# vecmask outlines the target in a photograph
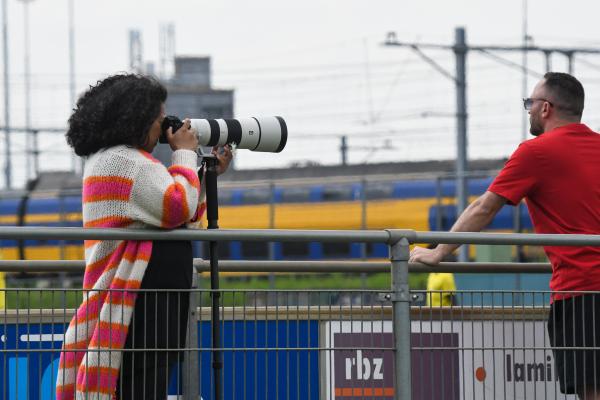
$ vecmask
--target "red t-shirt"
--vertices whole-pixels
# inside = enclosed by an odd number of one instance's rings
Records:
[[[507,162],[488,190],[507,199],[509,204],[515,205],[525,198],[533,224],[536,233],[563,234],[600,234],[600,136],[582,124],[568,124],[522,143]],[[545,251],[552,265],[551,290],[562,291],[600,290],[600,247],[546,246]],[[563,298],[571,296],[556,294],[553,299]]]

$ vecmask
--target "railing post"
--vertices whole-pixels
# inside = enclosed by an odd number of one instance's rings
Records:
[[[200,379],[199,370],[199,355],[197,350],[186,350],[184,354],[184,361],[180,376],[183,376],[183,400],[197,400],[200,394],[198,380]],[[188,326],[185,349],[198,348],[198,317],[197,312],[199,303],[198,298],[198,273],[194,267],[192,278],[192,289],[190,293],[188,319]]]
[[[412,400],[411,381],[411,332],[410,309],[410,296],[408,280],[408,262],[410,254],[409,242],[407,238],[402,238],[390,246],[391,270],[391,281],[393,312],[393,322],[394,344],[395,352],[394,356],[395,376],[395,387],[394,396],[395,400]]]

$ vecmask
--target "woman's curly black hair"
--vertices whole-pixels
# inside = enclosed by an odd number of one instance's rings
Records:
[[[123,144],[138,148],[142,147],[147,143],[149,129],[160,113],[162,103],[166,102],[167,94],[165,87],[153,78],[134,74],[118,74],[99,81],[79,98],[75,109],[69,120],[69,128],[66,134],[68,144],[72,147],[78,156],[87,156],[96,152],[101,149]]]

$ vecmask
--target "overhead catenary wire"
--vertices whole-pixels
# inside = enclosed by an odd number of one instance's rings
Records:
[[[487,50],[483,49],[478,49],[477,51],[486,56],[498,62],[511,68],[523,71],[524,70],[530,75],[539,79],[543,77],[543,73],[540,73],[508,59],[497,55]]]
[[[417,68],[420,62],[415,55],[392,61],[383,61],[376,51],[370,50],[373,56],[369,63],[371,74],[370,84],[373,91],[374,114],[370,116],[365,112],[364,101],[359,95],[365,86],[355,82],[357,78],[364,77],[364,61],[357,60],[348,62],[312,63],[313,69],[306,69],[301,65],[274,66],[272,70],[236,68],[221,71],[215,68],[213,82],[236,82],[236,100],[244,99],[246,105],[252,102],[252,107],[235,105],[239,116],[244,115],[253,110],[264,112],[276,111],[279,105],[283,105],[293,121],[314,119],[312,127],[316,128],[324,124],[338,125],[344,131],[349,127],[357,132],[350,132],[354,141],[361,137],[361,131],[370,121],[375,123],[373,130],[376,135],[382,135],[381,124],[396,125],[405,139],[420,138],[425,134],[431,142],[428,147],[442,150],[444,146],[436,136],[443,137],[451,124],[446,124],[443,130],[437,129],[445,124],[434,123],[434,118],[452,118],[450,86],[446,87],[442,84],[424,86],[423,82],[443,82],[442,77],[434,78],[436,72],[426,67]],[[505,132],[502,137],[521,131],[516,124],[501,122],[502,114],[517,109],[506,105],[519,103],[520,95],[505,101],[502,94],[494,95],[498,100],[476,101],[478,90],[470,94],[471,129],[480,126],[490,132]],[[473,61],[469,67],[471,87],[476,83],[486,94],[503,88],[502,93],[508,93],[507,83],[492,78],[502,66],[494,65],[497,61],[483,54],[474,53]],[[49,80],[35,79],[33,87],[37,96],[44,96],[47,91],[60,90],[60,98],[65,97],[68,92],[67,74],[50,74]],[[36,106],[36,119],[42,116],[44,121],[61,121],[52,105]],[[585,59],[578,55],[578,73],[591,73],[597,69],[580,61]],[[106,74],[87,74],[78,74],[79,82],[99,78]],[[449,65],[452,58],[436,51],[435,58],[444,65]],[[11,88],[21,87],[22,77],[15,73],[10,81]],[[420,110],[432,112],[426,119],[416,112],[411,116],[405,111]],[[307,133],[305,121],[301,121],[303,126],[298,125],[299,134]],[[18,120],[20,107],[11,107]],[[488,121],[473,126],[479,117]],[[424,130],[412,129],[413,124],[420,124]],[[340,135],[324,137],[332,141]],[[277,86],[286,84],[285,93]],[[285,59],[275,58],[275,62],[284,63]],[[519,73],[517,67],[506,70]],[[587,102],[593,102],[594,98],[590,95]],[[587,82],[597,82],[592,76]],[[390,134],[394,141],[396,133]],[[62,139],[54,142],[59,145]],[[63,121],[69,116],[65,113]]]

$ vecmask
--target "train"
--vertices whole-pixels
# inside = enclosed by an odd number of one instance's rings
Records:
[[[416,176],[411,178],[379,175],[359,178],[339,177],[316,179],[287,179],[275,181],[247,182],[227,182],[219,188],[219,224],[220,228],[251,229],[381,229],[448,230],[456,219],[455,192],[455,180]],[[61,226],[82,227],[81,206],[81,189],[75,186],[51,190],[42,190],[31,184],[29,190],[0,192],[0,226]],[[275,243],[269,250],[269,244],[261,242],[240,242],[232,241],[219,246],[221,259],[273,259],[277,260],[383,258],[389,254],[385,244],[372,245],[328,243]],[[0,240],[0,246],[4,259],[83,259],[82,241],[66,240],[14,240]],[[513,231],[517,223],[521,231],[531,230],[531,223],[526,207],[519,207],[520,216],[516,217],[514,207],[505,206],[487,229],[494,231]],[[493,176],[479,176],[468,180],[468,192],[471,199],[483,193],[492,181]],[[201,246],[195,249],[196,256],[202,257],[206,249]]]

